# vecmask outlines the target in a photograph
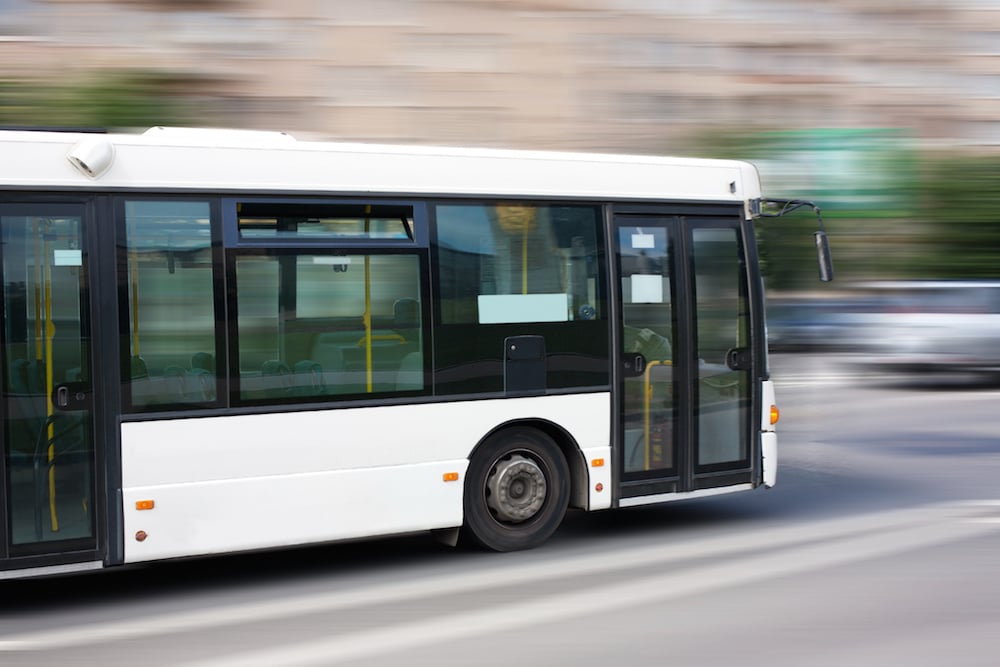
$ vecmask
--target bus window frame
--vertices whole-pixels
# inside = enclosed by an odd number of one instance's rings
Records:
[[[337,196],[324,197],[306,196],[302,197],[286,196],[271,197],[261,196],[246,197],[221,197],[222,214],[221,218],[223,241],[225,249],[259,247],[268,248],[291,247],[382,248],[429,248],[428,216],[427,212],[429,200],[379,197]],[[338,237],[331,236],[245,237],[240,234],[238,207],[242,203],[278,205],[282,204],[297,205],[334,205],[355,206],[369,204],[383,206],[409,207],[413,210],[412,226],[412,238]]]
[[[225,285],[224,249],[220,223],[222,216],[219,197],[211,193],[198,194],[188,193],[180,194],[139,192],[114,195],[112,205],[114,219],[117,291],[118,300],[119,356],[120,361],[119,374],[122,388],[120,401],[122,418],[149,416],[155,419],[166,413],[225,409],[229,407],[227,384],[228,370],[223,361],[226,357],[228,327],[226,309],[226,287],[218,288],[219,284]],[[208,402],[187,403],[179,402],[136,406],[132,400],[131,377],[131,354],[128,346],[132,336],[131,325],[132,319],[128,256],[129,252],[126,204],[132,202],[182,202],[208,204],[213,283],[213,307],[215,314],[215,400]]]
[[[303,406],[310,408],[348,404],[352,406],[395,401],[408,401],[433,395],[433,386],[430,305],[430,261],[428,249],[413,246],[399,247],[398,243],[390,247],[379,245],[338,244],[327,240],[323,243],[277,244],[261,247],[256,243],[250,247],[226,248],[226,289],[228,365],[228,405],[232,408],[256,408],[291,409]],[[239,315],[238,304],[239,295],[236,271],[238,257],[296,257],[303,255],[324,256],[362,255],[373,256],[408,256],[417,258],[420,299],[421,327],[424,384],[423,389],[335,394],[324,394],[271,398],[245,398],[241,395]]]
[[[445,373],[453,368],[444,361],[437,348],[446,342],[450,330],[461,327],[477,330],[485,336],[506,330],[509,335],[536,333],[540,329],[562,328],[582,325],[586,322],[601,329],[602,340],[606,343],[600,361],[605,362],[607,371],[603,381],[587,384],[546,388],[545,395],[590,393],[610,390],[614,355],[613,340],[613,317],[610,280],[611,263],[608,230],[610,212],[614,204],[605,198],[514,196],[506,195],[482,196],[428,197],[425,201],[431,229],[430,263],[432,274],[432,299],[433,357],[435,382],[434,396],[442,400],[506,398],[511,395],[501,387],[451,389]],[[595,302],[599,304],[598,315],[591,320],[578,319],[554,322],[515,322],[486,324],[478,322],[445,322],[443,310],[445,298],[442,294],[440,227],[438,221],[438,208],[444,206],[489,207],[508,204],[538,207],[576,207],[592,209],[594,213],[594,244],[595,274],[594,278]],[[470,364],[481,368],[484,360],[488,363],[500,363],[499,358],[487,359],[479,358]],[[490,374],[484,373],[479,378],[487,378]],[[546,352],[550,356],[554,351],[550,348]],[[502,372],[493,376],[502,378]]]

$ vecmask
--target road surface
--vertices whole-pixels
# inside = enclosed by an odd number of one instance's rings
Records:
[[[910,385],[861,375],[829,355],[777,355],[772,361],[781,406],[779,483],[775,489],[605,513],[572,513],[551,541],[535,551],[499,555],[440,546],[425,535],[226,558],[166,563],[77,577],[0,583],[0,665],[196,665],[200,666],[349,665],[355,666],[436,665],[712,666],[737,664],[790,666],[897,665],[996,666],[1000,656],[1000,390],[989,387]]]

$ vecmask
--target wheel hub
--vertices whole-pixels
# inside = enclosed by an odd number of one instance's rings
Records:
[[[516,453],[509,458],[497,462],[492,473],[487,480],[487,504],[495,513],[496,519],[509,522],[522,522],[531,518],[541,509],[546,497],[547,486],[544,473],[534,461]]]

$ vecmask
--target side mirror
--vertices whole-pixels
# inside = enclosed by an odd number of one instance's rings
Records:
[[[824,231],[815,231],[814,236],[819,267],[819,279],[823,282],[829,282],[833,280],[834,276],[834,272],[828,239]]]
[[[802,207],[811,207],[816,215],[819,230],[814,233],[814,237],[819,265],[819,279],[823,282],[833,281],[834,273],[831,254],[828,241],[823,226],[820,208],[810,201],[802,200],[770,200],[761,202],[758,206],[758,214],[762,217],[781,217]],[[767,205],[774,206],[780,205],[781,209],[774,213],[763,212]]]

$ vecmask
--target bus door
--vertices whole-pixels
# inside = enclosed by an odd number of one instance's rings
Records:
[[[0,461],[0,514],[0,555],[10,567],[65,563],[74,560],[93,560],[95,548],[95,464],[92,427],[90,338],[86,260],[82,240],[85,207],[81,204],[0,204],[0,262],[3,276],[0,380],[0,443],[3,455]]]
[[[620,312],[618,406],[618,447],[621,505],[635,504],[640,498],[669,493],[696,491],[752,481],[750,422],[751,363],[746,270],[739,218],[618,215],[614,218]]]

